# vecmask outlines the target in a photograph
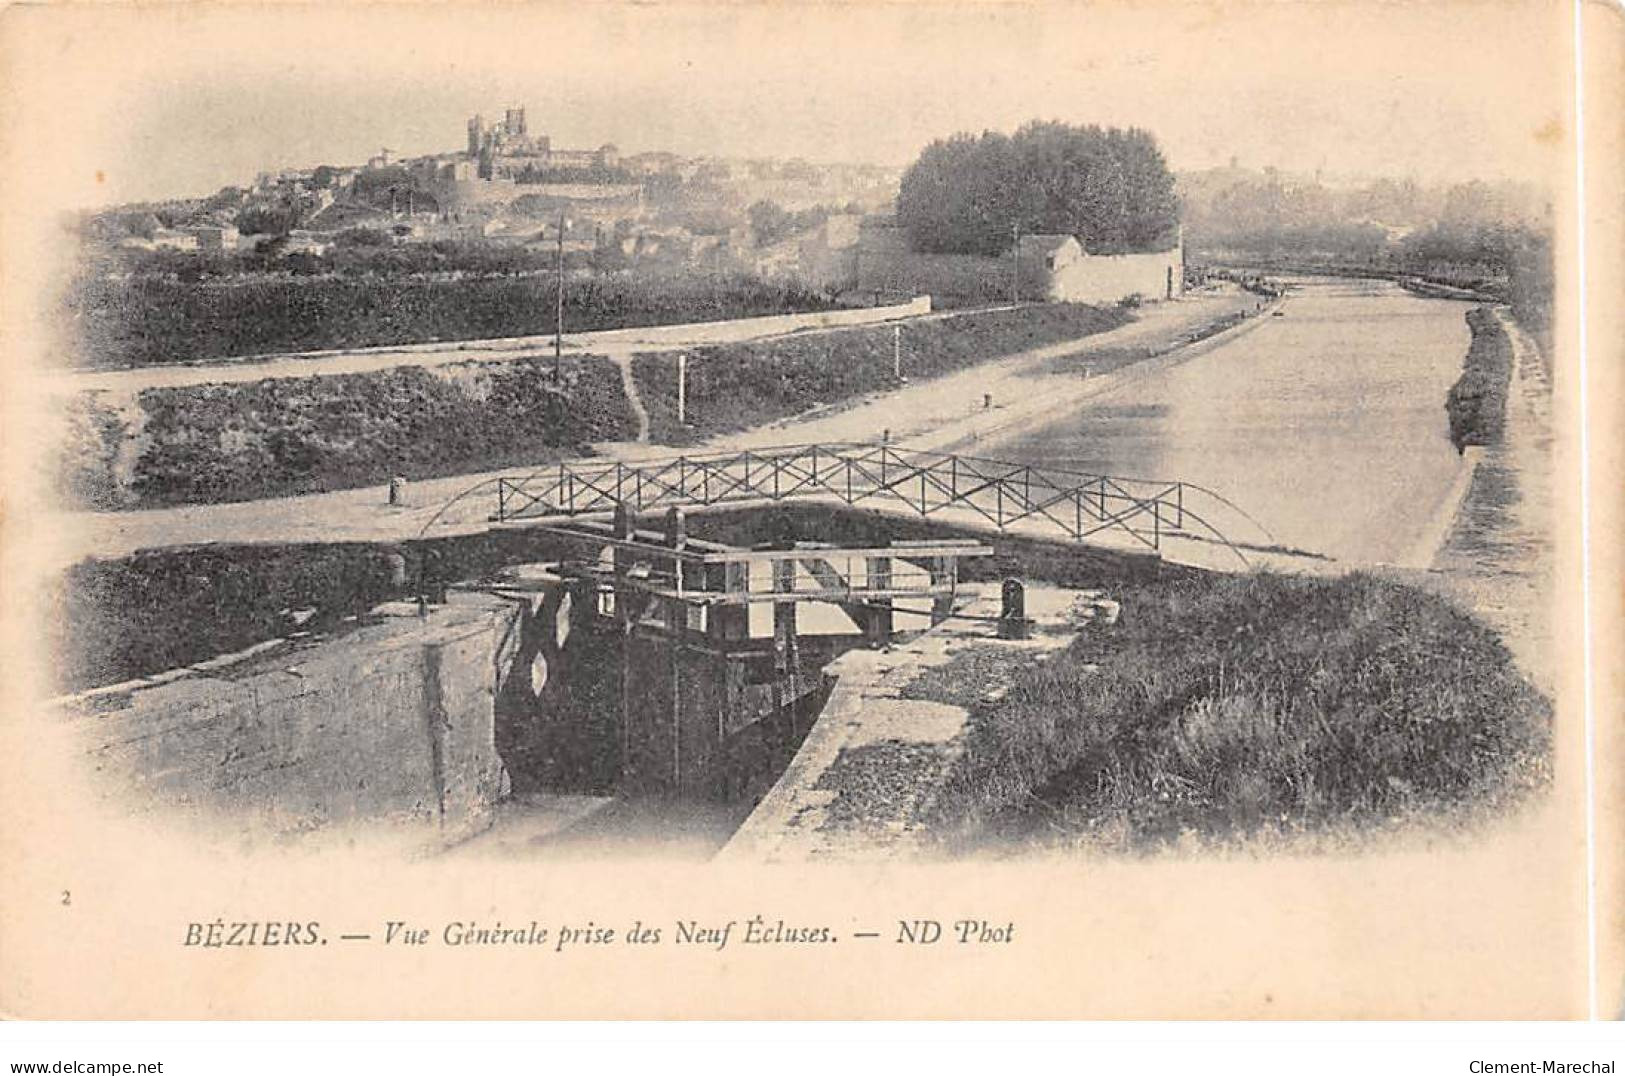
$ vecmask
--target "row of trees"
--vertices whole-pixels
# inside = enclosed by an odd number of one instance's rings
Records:
[[[626,184],[636,182],[638,178],[626,169],[599,165],[571,167],[539,167],[531,165],[519,171],[514,177],[516,182],[522,184]]]
[[[1448,186],[1425,186],[1413,180],[1379,180],[1357,187],[1330,187],[1318,181],[1288,177],[1271,168],[1259,173],[1232,169],[1184,175],[1178,182],[1188,245],[1197,253],[1332,257],[1387,266],[1417,260],[1504,267],[1518,236],[1545,230],[1544,216],[1537,193],[1514,184],[1488,184],[1478,181]]]
[[[989,131],[976,138],[965,133],[931,143],[903,176],[897,202],[898,220],[916,249],[927,252],[996,255],[1010,248],[1017,233],[1075,234],[1092,253],[1165,248],[1174,238],[1180,218],[1173,177],[1153,136],[1144,130],[1033,121],[1011,136]]]
[[[1472,181],[1448,185],[1425,185],[1413,180],[1378,179],[1360,186],[1336,188],[1314,181],[1289,177],[1272,169],[1256,172],[1231,168],[1185,175],[1180,182],[1187,242],[1195,259],[1257,258],[1265,264],[1309,266],[1319,264],[1420,276],[1504,296],[1524,325],[1549,345],[1553,276],[1550,211],[1540,190],[1527,184]]]
[[[1505,297],[1518,320],[1539,340],[1545,354],[1550,355],[1555,270],[1550,229],[1501,220],[1466,220],[1445,218],[1428,229],[1408,235],[1399,246],[1399,259],[1405,270],[1426,276],[1446,276],[1456,267],[1471,267],[1491,274],[1490,290]]]

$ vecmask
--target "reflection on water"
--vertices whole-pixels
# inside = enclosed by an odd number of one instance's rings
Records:
[[[1282,543],[1358,562],[1401,562],[1429,530],[1463,464],[1449,440],[1444,401],[1471,342],[1463,304],[1418,298],[1385,281],[1301,281],[1283,305],[1284,316],[1270,318],[1230,343],[1107,392],[1061,423],[1012,438],[988,454],[1040,464],[1121,475],[1180,479],[1205,485],[1237,502],[1264,523]]]

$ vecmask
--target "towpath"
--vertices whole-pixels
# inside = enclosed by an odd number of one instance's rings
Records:
[[[1132,377],[1139,364],[1119,367],[1123,348],[1166,353],[1160,363],[1207,346],[1207,341],[1184,349],[1180,343],[1218,322],[1257,307],[1256,296],[1226,286],[1143,308],[1134,322],[1106,332],[997,359],[948,376],[916,382],[848,404],[810,412],[760,428],[715,438],[688,451],[719,451],[770,444],[873,440],[889,428],[895,441],[917,448],[964,447],[993,426],[1035,420]],[[390,507],[382,486],[245,502],[130,511],[56,513],[45,521],[57,538],[50,546],[50,560],[57,565],[90,556],[122,556],[139,549],[216,542],[396,541],[415,537],[446,501],[481,481],[526,470],[514,467],[412,483],[405,507]],[[652,444],[616,443],[594,446],[602,456],[629,459],[677,454],[677,449]],[[470,498],[436,533],[481,526],[490,507],[484,498]],[[1094,360],[1112,371],[1082,376]]]
[[[1512,345],[1512,365],[1502,442],[1486,449],[1472,477],[1472,487],[1428,573],[1419,573],[1418,583],[1444,591],[1475,611],[1500,634],[1524,670],[1548,692],[1555,686],[1553,635],[1555,480],[1554,476],[1551,383],[1537,344],[1503,306],[1494,310]]]

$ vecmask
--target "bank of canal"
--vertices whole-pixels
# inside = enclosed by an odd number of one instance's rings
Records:
[[[1497,630],[1523,669],[1549,694],[1555,678],[1551,654],[1554,559],[1554,485],[1551,384],[1536,343],[1503,308],[1494,313],[1512,343],[1512,370],[1501,440],[1486,447],[1461,510],[1432,563],[1432,573],[1441,580],[1442,588]]]

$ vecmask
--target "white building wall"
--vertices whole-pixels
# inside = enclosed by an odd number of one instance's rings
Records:
[[[1102,304],[1114,303],[1135,294],[1145,301],[1157,301],[1183,292],[1183,248],[1177,247],[1166,252],[1114,255],[1088,255],[1056,269],[1050,277],[1048,298],[1052,300]]]

